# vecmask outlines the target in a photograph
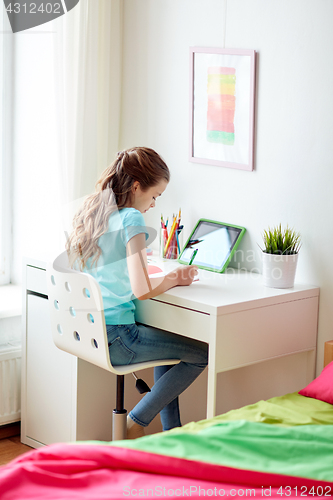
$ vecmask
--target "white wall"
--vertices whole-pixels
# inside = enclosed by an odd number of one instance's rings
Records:
[[[206,0],[125,0],[122,137],[120,146],[147,145],[156,149],[168,163],[172,176],[170,184],[154,211],[147,213],[146,222],[158,228],[160,213],[171,216],[181,205],[186,236],[200,216],[246,226],[247,233],[242,243],[244,258],[240,264],[248,268],[260,267],[260,254],[257,243],[261,244],[261,233],[268,225],[289,224],[301,232],[303,243],[300,255],[296,279],[300,282],[317,285],[321,287],[317,371],[322,369],[324,340],[333,339],[333,272],[331,264],[333,200],[332,192],[333,178],[332,120],[333,112],[333,72],[330,49],[333,45],[333,3],[328,0]],[[188,160],[189,126],[189,46],[255,49],[257,53],[255,171],[249,172],[192,163]],[[250,262],[254,250],[257,261]]]

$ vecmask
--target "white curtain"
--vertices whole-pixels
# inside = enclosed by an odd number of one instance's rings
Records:
[[[101,173],[113,160],[118,149],[120,117],[121,86],[122,34],[122,0],[80,0],[76,7],[56,21],[55,52],[55,71],[58,127],[58,138],[59,161],[61,177],[62,204],[68,218],[80,199],[93,191],[96,182]]]

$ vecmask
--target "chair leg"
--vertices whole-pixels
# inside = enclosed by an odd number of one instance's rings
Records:
[[[112,435],[112,441],[126,439],[127,429],[127,411],[124,407],[124,375],[117,375],[116,405],[116,409],[113,410]]]

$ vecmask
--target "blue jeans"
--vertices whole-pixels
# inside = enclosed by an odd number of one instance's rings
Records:
[[[181,426],[178,397],[198,376],[208,364],[208,344],[189,338],[140,324],[132,324],[128,325],[107,325],[107,329],[110,357],[113,366],[124,365],[149,361],[168,359],[180,359],[180,364],[154,367],[154,385],[149,393],[147,393],[129,414],[135,422],[145,427],[160,413],[163,430],[167,430]]]

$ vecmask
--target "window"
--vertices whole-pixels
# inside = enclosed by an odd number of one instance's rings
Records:
[[[4,5],[1,1],[0,10],[0,286],[10,282],[11,239],[12,241],[11,230],[12,225],[11,206],[11,126],[12,94],[11,90],[12,86],[13,36],[4,7]]]

